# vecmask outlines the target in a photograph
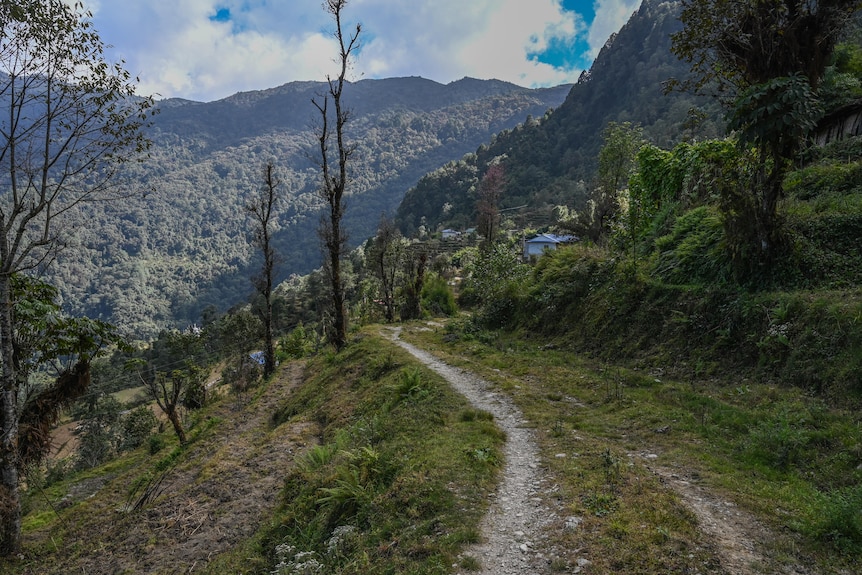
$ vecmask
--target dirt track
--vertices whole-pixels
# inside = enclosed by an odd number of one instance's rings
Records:
[[[541,494],[548,486],[539,462],[539,450],[532,430],[525,426],[525,421],[520,412],[508,398],[492,390],[489,384],[474,375],[441,362],[426,352],[397,338],[400,330],[393,330],[393,340],[428,367],[443,377],[475,407],[491,413],[499,427],[505,431],[507,439],[504,451],[505,461],[502,478],[482,527],[484,541],[465,552],[480,560],[482,568],[481,573],[488,575],[511,575],[544,573],[547,569],[547,561],[542,552],[543,526],[555,518],[555,514],[543,505]]]
[[[476,407],[492,413],[501,429],[507,434],[505,470],[494,501],[483,525],[484,542],[467,552],[481,561],[482,573],[488,575],[521,575],[549,573],[548,558],[543,551],[544,531],[565,524],[553,511],[543,506],[540,494],[552,483],[543,470],[536,440],[520,412],[510,399],[492,390],[489,384],[472,374],[445,364],[430,354],[399,339],[400,329],[391,330],[392,339],[428,367],[442,376]],[[723,570],[734,575],[757,575],[775,572],[768,566],[772,563],[762,553],[760,543],[772,536],[757,520],[725,499],[686,479],[676,472],[646,464],[697,516],[701,529],[715,545]],[[813,575],[809,571],[800,566],[782,571],[786,575]],[[589,572],[589,561],[574,567],[575,572]]]

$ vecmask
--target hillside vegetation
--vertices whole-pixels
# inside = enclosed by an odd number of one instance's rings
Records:
[[[724,137],[716,107],[688,95],[662,101],[656,71],[672,72],[668,35],[678,29],[679,4],[647,0],[556,112],[536,116],[420,180],[402,204],[397,222],[360,211],[373,235],[343,259],[350,329],[346,347],[332,351],[325,269],[290,278],[274,292],[279,367],[272,379],[261,379],[253,352],[260,347],[260,301],[223,312],[208,307],[200,328],[163,332],[150,344],[120,351],[94,365],[93,384],[75,410],[81,447],[73,456],[27,470],[23,553],[0,563],[0,573],[241,572],[298,575],[308,573],[461,573],[483,569],[469,551],[483,536],[480,521],[497,496],[507,432],[503,422],[480,410],[389,339],[396,321],[404,339],[463,371],[478,374],[517,406],[539,449],[537,498],[551,511],[542,541],[516,542],[554,572],[844,575],[862,571],[862,395],[862,135],[819,143],[794,121],[846,111],[862,99],[862,44],[857,26],[842,36],[815,89],[801,74],[755,83],[724,111],[729,125],[744,111],[757,119],[781,111],[779,120],[743,123]],[[144,265],[148,251],[117,256],[127,280],[89,302],[114,315],[126,304],[130,325],[141,333],[210,301],[218,291],[195,291],[220,272],[225,286],[238,285],[243,259],[208,262],[208,252],[187,252],[185,227],[164,231],[175,241]],[[181,119],[221,112],[191,102],[170,102],[164,118],[180,144],[169,150],[195,159],[185,170],[223,170],[222,179],[256,177],[253,170],[210,151],[232,142],[256,159],[272,150],[246,140],[247,118],[189,142]],[[150,404],[122,406],[108,393],[140,384],[177,391],[179,425],[156,427]],[[422,119],[359,99],[394,131],[359,123],[382,146],[397,132],[420,138]],[[578,240],[525,261],[520,240],[537,229],[577,235]],[[306,191],[309,210],[291,215],[299,221],[312,212],[312,170],[299,171],[284,181]],[[229,220],[238,204],[176,193]],[[443,238],[439,228],[472,226],[479,213],[488,217],[479,233]],[[779,184],[777,204],[766,227],[762,200],[773,176]],[[267,102],[266,94],[247,94],[219,104],[235,110]],[[187,289],[147,300],[151,290],[166,288],[154,274],[177,279]],[[236,247],[215,221],[201,241]],[[143,207],[115,225],[141,229],[136,218],[159,217]],[[186,192],[197,179],[164,179]],[[130,246],[104,245],[105,252],[129,254]],[[615,98],[627,86],[643,99]],[[457,87],[469,92],[479,84],[466,80]],[[416,153],[435,156],[436,143]],[[425,81],[405,82],[420,92]],[[704,104],[688,118],[691,103]]]
[[[709,99],[678,91],[665,94],[665,86],[671,78],[689,78],[689,68],[670,52],[670,34],[679,30],[680,3],[646,0],[622,28],[608,39],[589,70],[584,73],[561,105],[548,115],[535,115],[522,125],[502,132],[477,150],[426,175],[408,192],[398,209],[397,220],[402,233],[412,236],[421,224],[435,232],[445,228],[466,229],[476,224],[476,189],[489,164],[499,161],[505,168],[506,187],[500,203],[507,221],[515,228],[548,226],[556,222],[556,205],[579,211],[585,206],[592,188],[604,129],[608,122],[635,122],[643,127],[645,137],[658,146],[669,147],[683,140],[711,138],[724,133],[717,105]]]
[[[264,185],[263,168],[272,161],[283,198],[276,217],[275,247],[280,255],[279,280],[316,269],[322,260],[317,228],[322,201],[316,193],[320,182],[315,150],[313,97],[324,91],[324,83],[296,82],[268,90],[238,94],[213,103],[163,100],[147,134],[153,142],[147,162],[127,166],[121,176],[130,196],[114,203],[93,203],[70,227],[69,248],[49,271],[48,280],[60,290],[70,313],[100,317],[121,327],[133,339],[146,340],[156,335],[160,329],[200,322],[202,309],[211,306],[222,312],[246,299],[252,288],[248,279],[257,265],[249,240],[251,225],[244,208],[252,193]],[[359,81],[346,86],[344,98],[352,116],[347,137],[356,147],[350,174],[349,208],[344,220],[351,246],[372,235],[380,214],[394,212],[406,190],[425,173],[475,149],[493,135],[561,104],[571,86],[533,90],[498,81],[483,81],[466,78],[445,86],[419,77]]]

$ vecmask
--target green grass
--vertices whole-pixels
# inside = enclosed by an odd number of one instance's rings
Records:
[[[217,572],[228,562],[241,565],[240,554],[255,561],[268,560],[271,569],[280,561],[286,574],[303,561],[318,561],[326,573],[449,573],[452,565],[460,562],[467,570],[475,567],[469,558],[459,557],[464,547],[479,540],[478,524],[486,506],[485,493],[492,488],[498,474],[504,437],[489,414],[473,409],[437,375],[415,363],[410,356],[377,334],[377,328],[361,333],[357,341],[340,354],[329,354],[313,359],[307,367],[309,378],[277,412],[273,424],[305,419],[315,421],[320,427],[321,444],[311,447],[297,457],[297,465],[286,474],[281,506],[268,526],[257,535],[259,543],[222,560],[211,572]]]
[[[447,361],[475,371],[507,390],[539,431],[545,455],[573,515],[584,516],[583,528],[559,543],[589,549],[589,557],[599,572],[651,573],[693,571],[714,560],[702,550],[709,545],[698,530],[695,518],[671,491],[662,487],[648,467],[684,470],[712,490],[754,514],[777,534],[767,549],[770,562],[809,560],[826,574],[855,569],[862,558],[862,430],[857,412],[839,409],[796,388],[729,379],[674,381],[655,371],[604,365],[564,351],[546,349],[522,340],[519,346],[511,346],[513,335],[501,335],[496,341],[486,332],[483,344],[467,332],[443,342],[442,334],[419,330],[405,330],[403,337],[433,351]],[[656,459],[644,460],[645,453],[658,454]]]

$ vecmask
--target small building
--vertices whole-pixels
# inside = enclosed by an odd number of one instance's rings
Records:
[[[546,251],[551,250],[555,250],[560,246],[578,241],[578,237],[571,235],[559,235],[544,233],[537,236],[524,242],[523,253],[524,259],[528,260],[532,257],[537,257],[541,255]]]
[[[811,136],[815,144],[822,147],[831,142],[858,136],[862,136],[862,99],[849,103],[831,112],[819,121]]]
[[[452,239],[457,239],[461,236],[461,232],[455,230],[449,229],[445,229],[441,232],[441,236],[443,240]]]

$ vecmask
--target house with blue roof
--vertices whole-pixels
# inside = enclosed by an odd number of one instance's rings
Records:
[[[533,257],[537,257],[542,255],[545,251],[552,250],[556,250],[559,246],[575,242],[579,240],[578,236],[568,235],[559,235],[544,233],[538,235],[531,239],[525,241],[523,248],[523,256],[526,261]]]

